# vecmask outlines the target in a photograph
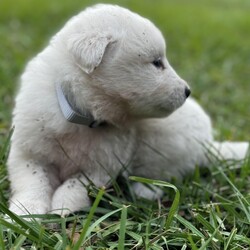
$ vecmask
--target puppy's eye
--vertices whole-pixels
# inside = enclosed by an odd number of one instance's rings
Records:
[[[165,67],[161,58],[159,58],[155,60],[151,63],[157,68],[160,69],[165,69]]]

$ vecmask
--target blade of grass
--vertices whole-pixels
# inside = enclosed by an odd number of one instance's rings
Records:
[[[11,138],[14,131],[14,128],[12,128],[9,133],[5,142],[0,153],[0,161],[3,161],[4,157],[4,156],[8,150],[8,146],[9,148]],[[6,162],[7,158],[7,156],[5,159]],[[5,163],[4,161],[3,163]]]
[[[139,246],[141,246],[143,241],[142,242],[142,237],[141,235],[131,231],[126,230],[128,231],[126,233],[130,236],[135,240],[137,241],[136,245],[132,248],[131,249],[131,250],[138,249]]]
[[[17,226],[4,220],[0,218],[0,224],[17,233],[25,236],[29,239],[35,242],[39,242],[38,238],[34,236],[27,230],[28,231],[23,230]]]
[[[196,214],[194,214],[194,216],[207,230],[211,233],[213,233],[215,230],[215,228],[207,221],[198,213]]]
[[[38,222],[37,224],[35,221],[33,223],[25,221],[25,220],[18,216],[13,213],[2,204],[0,204],[0,211],[9,216],[9,218],[16,222],[20,227],[29,232],[28,236],[32,236],[33,240],[34,238],[36,242],[43,240],[43,242],[46,242],[46,245],[51,246],[55,244],[56,244],[56,242],[50,234],[44,231],[42,235],[39,234],[40,229],[41,231],[41,227]],[[2,224],[5,224],[9,229],[12,224],[0,218]],[[26,234],[25,235],[29,238]],[[40,238],[41,236],[42,238],[42,239]]]
[[[250,203],[241,193],[238,189],[228,177],[224,172],[220,166],[218,169],[220,173],[227,181],[232,187],[238,196],[246,203],[248,207],[250,207]]]
[[[105,189],[103,188],[101,188],[98,193],[94,202],[87,217],[87,219],[82,231],[79,237],[79,239],[76,243],[73,248],[73,250],[79,250],[79,249],[84,241],[86,236],[86,234],[90,225],[92,219],[100,201],[102,197],[105,192]]]
[[[89,235],[93,230],[95,228],[102,222],[108,218],[109,217],[118,212],[122,210],[122,208],[118,208],[120,209],[117,209],[106,214],[97,220],[89,227],[87,232],[86,235]]]
[[[67,249],[65,245],[64,246],[64,242],[66,238],[64,237],[62,237],[62,235],[58,233],[53,234],[55,235],[56,238],[57,236],[58,241],[56,245],[55,245],[53,249],[56,250],[58,250]]]
[[[225,250],[229,249],[230,245],[234,239],[235,236],[237,232],[237,228],[233,228],[232,231],[231,231],[225,246],[224,249]]]
[[[120,228],[119,233],[118,250],[122,250],[126,248],[123,247],[125,246],[124,242],[125,242],[126,224],[127,220],[127,208],[128,208],[127,206],[123,206],[121,213]]]
[[[5,246],[3,236],[3,231],[1,223],[0,226],[0,249],[5,250]]]
[[[65,249],[67,244],[67,240],[66,225],[66,221],[64,217],[62,217],[61,220],[61,234],[60,232],[61,236],[62,243],[62,247],[61,249]],[[59,247],[57,248],[60,249]]]
[[[237,241],[242,242],[245,244],[248,244],[250,247],[250,238],[248,236],[236,234],[235,235],[234,239]],[[229,236],[231,234],[224,233],[224,234]]]
[[[206,250],[209,243],[213,240],[214,236],[218,233],[220,227],[217,227],[214,232],[202,245],[199,249],[200,250]]]
[[[198,250],[197,246],[196,245],[193,240],[192,236],[190,235],[188,235],[188,239],[191,245],[192,249],[193,250]]]
[[[27,237],[23,235],[21,235],[17,238],[16,239],[14,243],[14,247],[12,248],[16,249],[20,249],[22,245],[26,239]]]
[[[181,249],[182,250],[186,250],[187,248],[187,246],[188,245],[184,244]]]
[[[167,229],[169,228],[176,213],[177,213],[180,199],[180,193],[176,186],[170,183],[158,180],[153,180],[140,177],[130,176],[129,178],[134,181],[158,186],[170,188],[174,190],[175,192],[175,196],[172,204],[169,211],[167,219],[165,224],[165,228]]]
[[[205,237],[197,228],[188,221],[180,216],[181,215],[176,214],[178,215],[175,215],[175,216],[181,224],[183,224],[188,229],[196,235],[197,235],[201,238],[204,239]]]
[[[195,216],[194,216],[204,227],[206,229],[212,234],[214,233],[216,229],[206,220],[199,214],[195,214]],[[223,238],[219,231],[220,230],[217,230],[218,234],[216,236],[220,239],[218,240],[223,241]],[[211,210],[210,214],[212,212]],[[223,222],[220,223],[223,224]]]

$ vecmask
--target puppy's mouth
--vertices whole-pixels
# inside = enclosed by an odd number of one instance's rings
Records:
[[[170,108],[168,105],[168,107],[161,105],[159,105],[155,107],[156,112],[155,113],[157,117],[165,117],[169,115],[174,112],[177,108],[177,107]]]
[[[155,110],[156,112],[154,113],[159,114],[159,117],[162,117],[167,116],[174,112],[175,111],[179,108],[185,103],[186,99],[184,99],[177,102],[168,102],[163,104],[159,104],[155,106]]]
[[[161,105],[158,105],[156,108],[157,111],[163,113],[172,113],[172,112],[176,110],[174,109],[170,109],[168,106],[168,108]]]

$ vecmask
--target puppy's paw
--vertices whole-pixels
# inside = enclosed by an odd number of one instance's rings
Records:
[[[52,206],[51,213],[56,214],[63,216],[65,216],[73,212],[79,211],[85,207],[89,207],[91,203],[86,190],[82,183],[81,183],[76,179],[70,179],[72,180],[68,180],[60,186],[58,188],[55,192],[52,198]]]
[[[155,200],[160,199],[163,195],[163,191],[159,188],[152,185],[148,186],[145,185],[141,183],[133,183],[133,187],[132,185],[134,191],[137,196],[143,198],[151,200]]]
[[[50,206],[49,202],[45,202],[37,199],[33,199],[27,200],[17,199],[13,198],[10,202],[10,206],[9,209],[14,213],[17,215],[44,214],[45,214],[50,210]]]

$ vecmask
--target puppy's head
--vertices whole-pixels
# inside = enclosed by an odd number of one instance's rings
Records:
[[[81,72],[85,76],[82,85],[89,87],[89,95],[92,95],[93,106],[89,103],[90,110],[97,119],[102,119],[109,120],[109,116],[121,114],[128,118],[139,118],[160,117],[167,116],[183,104],[190,93],[188,85],[177,75],[168,62],[165,54],[166,48],[164,39],[160,31],[148,20],[126,9],[117,6],[105,5],[98,5],[81,13],[70,21],[66,26],[63,33],[67,48],[76,66]],[[106,107],[109,111],[105,111]]]

